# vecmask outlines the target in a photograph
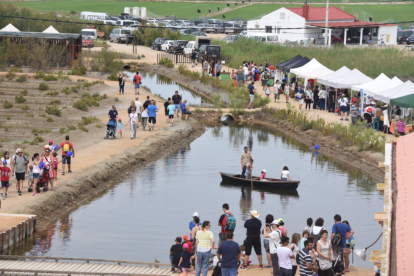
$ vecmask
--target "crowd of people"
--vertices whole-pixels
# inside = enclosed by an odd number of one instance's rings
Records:
[[[51,191],[54,191],[54,182],[57,178],[59,165],[61,163],[62,175],[66,175],[66,164],[68,167],[68,173],[72,173],[71,166],[72,160],[75,156],[75,150],[73,145],[70,141],[69,135],[65,135],[65,139],[62,143],[55,145],[53,140],[49,140],[48,144],[44,146],[41,153],[34,153],[32,158],[23,154],[23,150],[19,147],[11,157],[9,151],[5,151],[1,161],[2,166],[0,167],[1,175],[0,208],[1,208],[1,197],[5,201],[8,197],[12,183],[16,182],[16,193],[20,196],[22,195],[25,188],[27,188],[29,192],[33,192],[33,196],[37,196],[40,191],[40,186],[42,187],[44,192],[49,191],[49,184]],[[60,149],[62,158],[60,161],[58,155]],[[24,185],[27,178],[27,186]]]
[[[252,262],[251,256],[253,249],[256,254],[260,269],[271,268],[273,276],[294,276],[299,269],[299,276],[313,275],[315,271],[321,276],[332,276],[335,271],[343,274],[349,272],[349,256],[355,244],[354,231],[347,220],[342,220],[341,216],[337,214],[333,217],[333,223],[330,236],[327,228],[324,227],[324,218],[318,218],[313,225],[313,218],[308,218],[301,232],[294,233],[289,237],[287,226],[282,218],[277,219],[271,214],[266,215],[263,224],[260,218],[260,214],[255,210],[250,211],[251,217],[243,223],[246,235],[240,234],[239,239],[243,238],[243,244],[238,244],[234,239],[236,228],[236,219],[230,211],[230,205],[226,203],[222,205],[223,214],[219,217],[218,224],[220,228],[217,245],[215,237],[211,229],[210,221],[201,221],[198,211],[193,214],[193,219],[189,224],[190,233],[176,238],[175,243],[170,249],[171,272],[179,271],[191,274],[206,276],[212,261],[213,270],[220,269],[223,276],[236,276],[238,269],[247,270]],[[263,265],[263,245],[267,265]],[[217,250],[215,258],[211,250]]]

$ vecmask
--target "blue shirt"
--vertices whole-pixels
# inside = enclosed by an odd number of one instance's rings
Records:
[[[174,115],[174,105],[168,105],[167,107],[169,114],[170,115]]]
[[[181,112],[185,112],[187,109],[185,104],[184,101],[181,105]]]
[[[338,228],[338,232],[341,234],[342,238],[342,248],[345,248],[346,246],[346,233],[351,231],[352,230],[348,225],[341,223],[336,223],[336,225],[335,227],[335,223],[332,228],[332,233],[336,233],[336,227],[337,227]]]
[[[158,110],[156,106],[154,105],[150,105],[149,107],[148,105],[148,109],[147,107],[149,113],[149,117],[156,117],[155,111]]]
[[[222,263],[221,267],[229,269],[234,268],[238,269],[238,254],[242,254],[241,253],[240,247],[238,243],[231,240],[232,241],[225,241],[221,243],[216,253],[222,255],[221,258]]]
[[[251,84],[249,84],[248,87],[250,95],[254,95],[253,89],[254,91],[254,86]]]

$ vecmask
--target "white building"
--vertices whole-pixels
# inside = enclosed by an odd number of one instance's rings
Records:
[[[279,41],[284,42],[288,39],[309,39],[314,38],[316,44],[323,44],[325,39],[323,35],[325,25],[326,11],[326,7],[309,7],[306,3],[303,7],[297,8],[281,8],[260,18],[260,19],[248,21],[247,27],[248,31],[248,35],[260,33],[276,33],[280,37]],[[356,44],[368,44],[370,33],[373,44],[381,44],[381,37],[384,37],[385,44],[396,44],[398,24],[385,24],[369,22],[361,22],[354,16],[336,7],[329,7],[328,26],[331,39],[329,42],[335,43]]]

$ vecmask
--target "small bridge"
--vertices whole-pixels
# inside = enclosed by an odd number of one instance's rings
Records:
[[[126,275],[145,276],[150,275],[154,276],[169,275],[173,274],[169,268],[160,268],[160,266],[169,267],[172,265],[160,263],[155,259],[155,263],[116,260],[94,259],[59,257],[16,256],[0,255],[0,275],[43,275],[47,276],[56,275],[62,276],[67,275],[95,275],[99,276],[110,275]]]

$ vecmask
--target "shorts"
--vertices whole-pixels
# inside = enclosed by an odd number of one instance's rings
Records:
[[[16,180],[18,181],[25,180],[25,173],[23,172],[21,173],[15,173]]]
[[[369,43],[372,43],[372,40],[369,40]]]
[[[300,99],[300,104],[302,105],[304,103],[304,99],[302,99],[304,98]]]
[[[174,104],[174,110],[178,110],[179,112],[180,108],[180,104]]]
[[[195,63],[195,59],[192,59],[192,63],[194,64]]]
[[[248,81],[248,75],[244,75],[244,81]]]
[[[249,97],[250,95],[250,102],[253,102],[254,98],[254,93],[252,96],[250,93]]]
[[[62,164],[69,164],[67,165],[71,164],[71,157],[64,155],[62,155]]]
[[[216,75],[216,77],[219,77],[221,73],[222,72],[217,72]]]
[[[174,117],[174,115],[168,115],[169,117],[169,119],[173,119]]]
[[[241,85],[243,84],[243,80],[242,79],[238,79],[237,82],[240,86]]]
[[[39,179],[39,173],[33,173],[33,179]]]
[[[140,84],[139,83],[135,83],[134,86],[135,89],[139,89],[140,88]]]
[[[1,184],[2,188],[8,188],[9,186],[9,181],[1,181]]]
[[[347,112],[347,106],[340,106],[340,111],[343,112]]]
[[[165,116],[169,116],[169,111],[165,111]]]
[[[284,177],[283,178],[282,176],[281,181],[287,181],[288,179]]]
[[[156,117],[149,117],[149,123],[156,124]]]
[[[268,80],[262,80],[262,86],[266,86],[268,82]]]
[[[269,240],[268,239],[264,239],[263,242],[264,247],[266,251],[266,253],[269,249]]]
[[[245,255],[250,256],[252,251],[252,246],[257,256],[262,256],[261,249],[260,235],[256,235],[254,236],[247,236],[244,243],[245,247]]]
[[[193,113],[190,111],[185,111],[183,112],[182,113],[182,114],[186,114],[190,115]]]
[[[122,129],[118,129],[119,132],[122,133]]]

